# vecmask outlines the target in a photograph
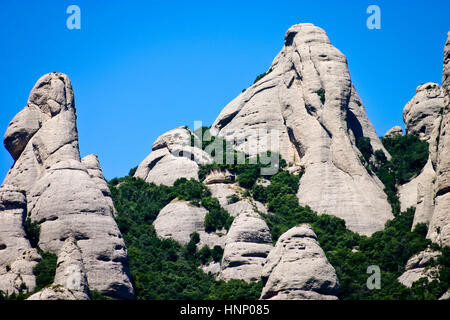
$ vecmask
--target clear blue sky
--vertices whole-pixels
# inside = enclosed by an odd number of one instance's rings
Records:
[[[441,83],[443,50],[446,34],[450,29],[450,0],[405,1],[355,0],[286,1],[242,0],[213,1],[83,1],[79,0],[63,1],[17,1],[0,2],[0,132],[4,133],[10,120],[25,106],[30,90],[41,75],[54,71],[66,73],[71,79],[75,93],[81,154],[98,153],[105,174],[108,179],[126,174],[149,154],[153,141],[161,134],[173,128],[183,125],[193,126],[194,120],[202,120],[205,125],[210,125],[225,105],[251,83],[257,75],[267,70],[275,56],[282,49],[284,33],[291,25],[302,22],[310,22],[326,30],[333,44],[347,56],[352,79],[366,107],[367,112],[379,135],[394,125],[402,124],[402,109],[415,92],[416,86],[429,81]],[[71,3],[81,7],[81,30],[67,30],[66,25],[66,9]],[[381,9],[381,30],[366,29],[366,7],[376,3]],[[5,149],[0,147],[0,182],[13,162]]]

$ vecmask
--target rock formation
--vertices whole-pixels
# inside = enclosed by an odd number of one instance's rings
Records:
[[[53,284],[43,289],[29,297],[28,300],[89,300],[89,289],[81,251],[73,237],[69,237],[65,241],[58,254],[57,267]]]
[[[401,210],[403,211],[410,207],[415,207],[416,211],[414,219],[413,228],[419,223],[430,223],[435,209],[435,187],[437,159],[440,152],[438,144],[442,123],[442,116],[444,108],[444,91],[439,84],[433,83],[426,83],[417,87],[416,94],[405,106],[403,112],[403,119],[405,123],[406,133],[417,136],[422,140],[428,142],[429,146],[429,158],[427,163],[418,176],[407,183],[399,187],[399,198],[401,205]]]
[[[394,127],[390,129],[386,132],[384,137],[389,137],[402,136],[403,134],[403,130],[401,126],[394,126]]]
[[[405,211],[410,207],[416,207],[412,229],[419,223],[429,223],[433,215],[434,207],[434,188],[433,184],[436,176],[432,163],[431,158],[429,158],[426,164],[418,176],[407,183],[399,187],[399,198],[401,205],[401,211]]]
[[[149,183],[161,184],[171,186],[177,179],[182,178],[190,179],[191,178],[198,180],[198,165],[211,162],[211,157],[204,151],[197,147],[200,143],[198,137],[186,127],[179,127],[164,134],[155,141],[152,147],[152,151],[149,155],[138,167],[134,176],[144,180]],[[190,145],[193,141],[193,146]]]
[[[205,230],[204,223],[205,217],[208,211],[202,207],[198,207],[186,201],[182,201],[175,199],[161,210],[153,224],[156,232],[158,236],[165,239],[170,238],[184,245],[190,241],[190,235],[195,232],[200,235],[199,247],[207,246],[212,248],[216,245],[223,247],[225,239],[222,234],[226,234],[226,230],[220,230],[216,232],[208,233]]]
[[[85,160],[89,167],[89,171],[81,160],[78,145],[78,137],[74,97],[70,81],[66,75],[59,73],[50,73],[40,78],[31,92],[26,106],[11,122],[7,129],[4,139],[5,146],[16,161],[4,180],[4,184],[23,191],[26,195],[27,217],[40,225],[39,247],[43,250],[58,254],[65,241],[70,237],[75,238],[82,253],[82,258],[90,290],[97,290],[104,294],[117,298],[133,298],[133,291],[127,265],[127,251],[119,230],[113,218],[113,207],[100,175],[101,170],[98,164],[90,157]],[[22,223],[14,228],[21,229]]]
[[[319,213],[329,213],[345,219],[347,226],[354,231],[368,235],[383,228],[386,221],[393,216],[381,183],[378,179],[369,174],[359,160],[360,153],[356,146],[359,139],[368,136],[374,150],[383,150],[389,158],[366,114],[361,100],[352,84],[349,73],[345,56],[332,45],[323,30],[311,24],[298,24],[288,30],[285,37],[285,45],[273,62],[265,76],[242,93],[225,107],[213,124],[211,133],[232,141],[238,150],[248,153],[257,145],[259,154],[266,150],[278,151],[285,160],[294,166],[299,165],[305,168],[305,173],[301,178],[298,196],[301,205],[308,205]]]
[[[444,61],[442,87],[444,94],[444,105],[441,125],[439,128],[439,138],[436,171],[435,196],[435,209],[430,224],[427,236],[433,241],[443,246],[450,246],[450,160],[450,31],[445,45],[444,54]]]
[[[441,113],[443,106],[443,94],[440,86],[435,83],[427,83],[417,87],[415,96],[405,105],[403,112],[403,119],[405,123],[405,128],[406,134],[416,135],[422,140],[429,144],[429,159],[419,175],[407,183],[400,186],[398,192],[401,205],[401,211],[405,211],[408,207],[415,207],[416,211],[413,226],[419,223],[429,223],[433,214],[434,208],[434,188],[433,184],[436,176],[435,170],[437,155],[437,147],[436,145],[441,118]]]
[[[265,285],[262,292],[261,299],[280,300],[337,300],[336,296],[339,285],[335,270],[328,261],[318,242],[315,234],[311,227],[307,225],[300,225],[289,230],[280,237],[275,247],[270,253],[264,266],[262,276],[265,282]]]
[[[253,209],[249,208],[248,210],[240,212],[238,216],[235,218],[227,235],[219,279],[227,281],[231,279],[241,279],[247,281],[259,281],[261,277],[263,265],[267,256],[273,247],[270,231],[265,221]]]
[[[206,186],[207,185],[222,183],[228,183],[232,182],[234,177],[227,171],[223,171],[213,170],[213,171],[209,173],[206,177],[203,182]]]
[[[440,255],[440,251],[434,251],[430,249],[427,249],[415,255],[409,259],[405,267],[405,271],[398,279],[401,283],[408,287],[411,287],[413,283],[421,278],[427,278],[430,282],[438,278],[439,273],[439,269],[436,267],[429,267],[432,260],[436,258]]]
[[[431,138],[436,138],[432,135],[434,128],[438,128],[440,121],[440,116],[443,106],[443,93],[439,84],[433,83],[426,83],[417,87],[415,96],[407,103],[403,110],[403,118],[405,125],[406,134],[410,134],[418,136],[422,140],[429,142]]]
[[[97,155],[91,154],[81,159],[82,164],[85,166],[89,175],[96,184],[101,191],[104,196],[105,200],[111,208],[111,210],[115,215],[116,211],[111,196],[111,192],[109,188],[105,178],[102,171]]]
[[[17,293],[21,290],[33,291],[37,282],[33,273],[33,269],[41,259],[36,249],[32,248],[26,236],[23,225],[26,215],[26,196],[9,185],[5,185],[0,188],[0,291],[7,295]]]

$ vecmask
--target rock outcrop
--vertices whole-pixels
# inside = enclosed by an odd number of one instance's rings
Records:
[[[403,136],[403,130],[401,126],[394,126],[394,127],[390,129],[385,133],[384,137],[388,137]]]
[[[149,183],[161,184],[171,186],[177,179],[182,178],[190,179],[191,178],[198,180],[198,165],[208,163],[212,161],[211,157],[207,153],[197,146],[201,145],[197,136],[186,127],[180,127],[167,132],[159,137],[154,143],[152,147],[152,151],[149,155],[138,167],[134,176],[140,178]]]
[[[443,106],[443,93],[439,84],[433,83],[426,83],[417,87],[415,96],[407,103],[403,110],[403,118],[405,125],[406,134],[416,135],[422,140],[429,142],[432,139],[436,137],[432,135],[434,128],[438,127],[440,122],[440,116]]]
[[[434,210],[434,183],[436,179],[436,173],[435,171],[438,153],[439,132],[441,127],[442,115],[444,104],[443,91],[440,85],[433,83],[426,83],[417,87],[416,94],[405,106],[403,112],[403,117],[407,134],[418,136],[421,140],[426,141],[429,145],[429,158],[427,163],[422,170],[420,174],[409,182],[399,187],[398,193],[402,212],[411,207],[415,207],[416,211],[413,225],[413,229],[419,223],[430,223]]]
[[[115,216],[116,212],[111,196],[111,192],[102,171],[100,163],[96,154],[91,154],[81,159],[82,164],[86,167],[88,173],[91,178],[96,184],[101,191],[104,196],[105,200],[111,208],[111,210]]]
[[[301,205],[308,205],[319,213],[329,213],[345,219],[347,225],[351,230],[368,235],[384,228],[385,222],[393,217],[381,181],[369,175],[359,159],[361,155],[356,146],[359,138],[368,137],[374,150],[383,150],[389,158],[366,114],[361,100],[352,84],[349,73],[345,56],[331,44],[325,31],[311,24],[297,24],[288,30],[285,37],[285,45],[273,62],[265,76],[241,94],[226,106],[212,125],[211,133],[233,142],[236,149],[248,153],[256,148],[258,153],[268,150],[277,151],[288,163],[305,168],[305,173],[301,178],[298,196]]]
[[[442,87],[434,83],[427,83],[417,87],[416,94],[413,98],[405,107],[403,113],[407,133],[416,135],[429,143],[429,159],[419,176],[415,178],[406,184],[399,187],[399,196],[402,211],[411,206],[416,207],[413,229],[417,223],[425,223],[429,224],[427,237],[442,246],[450,245],[450,218],[448,209],[450,205],[450,140],[449,136],[450,124],[449,108],[450,100],[450,42],[448,38],[444,50],[444,63]]]
[[[129,276],[126,247],[113,217],[113,210],[110,199],[105,193],[104,184],[100,182],[98,163],[87,169],[80,158],[74,96],[69,78],[61,73],[50,73],[40,78],[31,92],[26,107],[11,121],[4,138],[4,144],[13,157],[15,162],[5,179],[4,184],[25,192],[27,204],[27,217],[40,226],[39,246],[42,250],[58,254],[65,241],[70,237],[75,237],[82,253],[83,264],[86,271],[89,287],[111,297],[128,299],[133,297],[133,290]],[[89,163],[89,158],[84,162]]]
[[[270,231],[266,223],[253,209],[249,208],[248,210],[240,212],[233,222],[227,235],[226,240],[219,279],[227,281],[231,279],[239,279],[247,281],[257,281],[261,280],[262,269],[266,258],[273,247]]]
[[[261,299],[280,300],[337,300],[336,295],[339,287],[339,283],[334,269],[328,261],[318,242],[316,235],[310,226],[306,225],[300,225],[289,230],[279,238],[275,247],[268,256],[264,266],[262,275],[265,285],[262,292]]]
[[[20,291],[33,291],[36,284],[36,280],[32,270],[41,259],[36,249],[32,248],[28,240],[23,226],[26,215],[26,198],[24,193],[18,191],[13,187],[6,185],[0,187],[0,290],[6,295],[16,294]]]
[[[444,106],[443,110],[442,121],[439,127],[439,135],[437,153],[436,177],[435,190],[435,209],[430,224],[427,236],[433,241],[443,246],[450,246],[450,160],[450,31],[445,45],[444,54],[444,61],[442,87],[444,94]]]
[[[430,265],[433,259],[437,258],[441,253],[438,251],[434,251],[430,249],[426,249],[410,258],[406,264],[405,271],[398,279],[401,283],[408,287],[411,287],[413,283],[421,278],[427,278],[430,282],[439,278],[439,269],[436,267],[431,267]]]
[[[203,182],[206,185],[222,183],[229,183],[233,181],[235,177],[226,170],[226,171],[213,170],[206,176]]]
[[[58,254],[57,267],[53,284],[43,289],[29,297],[27,300],[89,300],[89,289],[81,251],[73,237],[69,237],[64,243]]]
[[[156,232],[158,236],[165,239],[170,238],[184,245],[189,243],[191,234],[195,232],[200,235],[200,241],[198,245],[200,248],[206,245],[211,248],[217,245],[223,247],[224,245],[225,238],[222,234],[226,234],[226,230],[221,230],[216,232],[208,233],[205,230],[204,223],[205,217],[208,211],[202,207],[198,207],[186,201],[182,201],[175,199],[161,210],[158,215],[153,224]]]

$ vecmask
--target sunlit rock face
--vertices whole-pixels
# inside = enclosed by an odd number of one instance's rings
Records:
[[[186,127],[180,127],[169,131],[157,138],[152,147],[152,151],[148,156],[138,167],[134,176],[142,179],[149,183],[154,183],[158,185],[163,185],[172,186],[177,179],[182,178],[190,179],[192,178],[198,180],[198,165],[204,164],[212,162],[211,156],[197,146],[201,144],[198,137]],[[194,142],[192,147],[190,141]]]
[[[448,32],[447,39],[444,50],[444,61],[442,87],[444,95],[444,105],[442,119],[439,132],[439,141],[437,150],[436,180],[435,187],[435,209],[429,226],[428,237],[433,241],[443,246],[450,246],[450,160],[450,32]]]
[[[66,239],[73,237],[80,248],[90,290],[96,290],[111,297],[129,299],[134,295],[128,269],[127,252],[123,239],[113,217],[114,210],[103,180],[99,163],[86,158],[84,164],[80,158],[76,120],[76,114],[73,91],[69,78],[61,73],[49,73],[40,78],[30,93],[27,105],[10,123],[4,137],[4,145],[16,161],[5,179],[3,185],[8,185],[18,190],[22,190],[26,196],[26,216],[40,226],[39,246],[42,250],[58,254]]]
[[[339,288],[339,284],[335,270],[328,261],[317,240],[317,236],[309,225],[301,225],[292,228],[286,232],[279,238],[275,247],[268,256],[264,265],[262,276],[265,281],[265,285],[262,292],[261,299],[266,300],[337,300],[336,296]]]

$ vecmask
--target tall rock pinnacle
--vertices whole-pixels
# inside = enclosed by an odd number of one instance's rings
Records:
[[[265,137],[258,135],[256,142],[247,135],[250,129],[262,129],[268,132],[276,129],[279,133],[279,151],[267,145],[266,150],[278,151],[287,162],[305,168],[305,173],[301,179],[298,194],[300,204],[307,205],[318,212],[332,214],[345,219],[347,226],[354,231],[368,235],[384,228],[385,222],[393,216],[381,183],[377,178],[369,174],[361,163],[357,142],[364,137],[369,137],[373,150],[382,150],[389,158],[366,114],[361,100],[351,82],[346,57],[331,44],[325,31],[311,24],[298,24],[291,27],[286,34],[284,47],[274,60],[265,76],[242,93],[225,107],[212,126],[211,133],[229,139],[233,137],[237,149],[243,151],[250,149],[250,144],[263,145]]]

